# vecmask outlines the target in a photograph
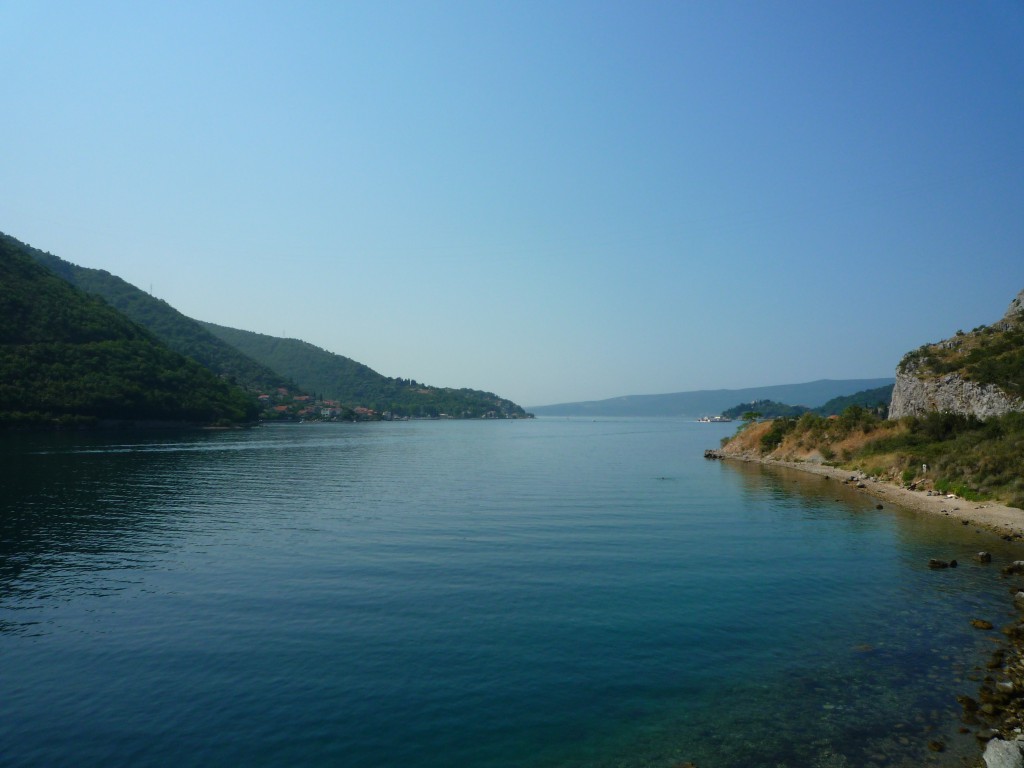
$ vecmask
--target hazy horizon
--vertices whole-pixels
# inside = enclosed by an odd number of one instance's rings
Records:
[[[905,351],[999,319],[1024,282],[1024,6],[1008,0],[964,4],[906,3],[420,3],[60,4],[17,0],[0,8],[6,34],[0,92],[10,108],[0,132],[5,150],[0,231],[78,265],[110,271],[198,320],[304,341],[364,363],[383,375],[495,392],[525,406],[590,401],[630,395],[767,386],[817,380],[890,377]]]

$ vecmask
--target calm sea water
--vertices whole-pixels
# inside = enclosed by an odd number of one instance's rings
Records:
[[[540,420],[517,422],[439,422],[271,427],[249,431],[176,434],[7,436],[0,445],[0,765],[527,767],[675,766],[690,759],[701,768],[922,765],[939,758],[926,742],[942,738],[953,753],[971,738],[957,735],[956,693],[972,693],[995,635],[970,628],[970,617],[1008,621],[1010,605],[997,563],[1020,556],[998,539],[934,518],[874,509],[875,502],[838,483],[782,471],[705,461],[700,454],[733,428],[674,420]],[[960,569],[931,572],[929,557],[957,558]],[[994,566],[974,564],[970,555],[983,547],[996,553]]]

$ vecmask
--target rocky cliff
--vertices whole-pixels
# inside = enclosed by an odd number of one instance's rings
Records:
[[[1024,290],[1013,301],[1002,320],[990,326],[983,326],[968,333],[959,333],[951,339],[925,346],[906,355],[897,368],[895,385],[889,414],[891,419],[937,411],[945,411],[986,418],[1014,411],[1024,411]]]

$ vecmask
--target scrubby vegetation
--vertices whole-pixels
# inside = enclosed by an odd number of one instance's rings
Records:
[[[1011,396],[1024,397],[1024,315],[1018,314],[992,326],[980,326],[967,333],[959,332],[951,339],[935,344],[925,345],[906,355],[900,365],[902,369],[915,369],[920,372],[938,375],[955,372],[976,383],[995,385]]]
[[[812,413],[747,426],[727,444],[727,449],[752,451],[782,459],[820,460],[875,475],[916,488],[955,493],[969,499],[996,499],[1024,509],[1024,413],[1013,413],[983,421],[973,417],[947,413],[931,413],[925,416],[886,421],[861,406],[852,406],[837,417],[825,417]]]

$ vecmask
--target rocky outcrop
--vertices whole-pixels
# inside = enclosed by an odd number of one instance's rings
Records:
[[[1024,290],[1022,290],[1011,303],[1002,321],[1004,325],[1018,321],[1021,314],[1024,313]]]
[[[966,379],[956,372],[936,376],[923,373],[913,364],[898,369],[888,418],[895,419],[911,415],[919,416],[934,411],[959,413],[984,419],[1015,411],[1024,411],[1024,400],[1011,397],[994,385],[982,385]]]
[[[986,768],[1024,768],[1024,744],[1018,739],[1007,741],[1000,739],[992,739],[987,745],[983,757]]]
[[[979,382],[965,376],[956,363],[938,368],[938,373],[933,367],[935,358],[963,360],[967,350],[980,343],[979,330],[990,337],[992,333],[1007,332],[1024,324],[1024,289],[1011,303],[1004,317],[990,328],[977,329],[969,334],[958,333],[956,337],[917,350],[905,356],[896,370],[896,379],[889,411],[889,418],[896,419],[906,416],[919,416],[932,412],[950,412],[985,419],[1016,411],[1024,411],[1024,399],[1009,393],[995,384]]]

